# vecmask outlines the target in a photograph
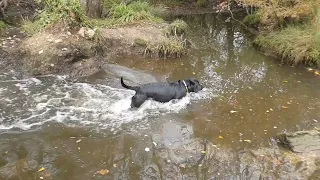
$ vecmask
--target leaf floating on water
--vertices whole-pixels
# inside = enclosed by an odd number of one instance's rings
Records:
[[[251,140],[243,140],[244,142],[251,143]]]
[[[282,106],[283,109],[288,109],[288,107],[286,106]]]
[[[231,114],[238,112],[238,111],[231,110],[230,113],[233,113]]]
[[[202,154],[206,154],[206,151],[201,151]]]
[[[223,136],[218,136],[219,139],[223,139]]]
[[[103,169],[99,171],[96,172],[101,175],[105,175],[109,173],[109,170],[107,169]]]
[[[41,172],[45,170],[45,169],[46,168],[42,167],[37,171],[40,172]]]

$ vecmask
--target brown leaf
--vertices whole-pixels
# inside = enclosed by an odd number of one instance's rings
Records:
[[[105,169],[103,169],[99,171],[96,172],[101,175],[105,175],[109,173],[109,170]]]

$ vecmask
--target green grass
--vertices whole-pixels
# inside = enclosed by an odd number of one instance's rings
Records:
[[[2,21],[0,21],[0,32],[4,30],[6,27],[6,23]]]
[[[173,38],[166,38],[166,39],[156,44],[147,44],[147,46],[145,52],[146,55],[150,55],[155,54],[159,57],[162,58],[168,58],[166,57],[175,58],[180,58],[186,51],[186,47],[185,43],[181,39]]]
[[[166,34],[170,36],[179,36],[183,34],[185,34],[188,29],[188,25],[182,20],[178,19],[174,21],[168,26]]]
[[[87,26],[91,26],[91,23],[83,11],[82,7],[79,1],[77,0],[67,0],[69,1],[61,0],[41,0],[39,1],[45,5],[43,12],[39,14],[34,22],[32,22],[29,20],[24,20],[22,24],[23,29],[28,33],[33,34],[41,31],[46,28],[59,22],[61,22],[67,26],[71,27],[80,26],[78,25]]]
[[[243,19],[243,23],[249,25],[256,25],[260,23],[261,19],[261,17],[259,13],[257,11],[256,13],[248,15]]]
[[[320,66],[320,29],[314,25],[308,24],[310,25],[296,26],[290,26],[281,30],[259,35],[255,40],[254,43],[259,46],[265,49],[271,50],[277,53],[282,59],[286,59],[287,62],[297,64],[302,63],[312,65]]]
[[[150,6],[148,2],[136,1],[128,5],[123,4],[119,4],[115,6],[111,9],[111,17],[116,24],[123,24],[139,22],[144,21],[153,21],[158,22],[162,19],[155,16],[151,13],[152,7],[153,6]]]

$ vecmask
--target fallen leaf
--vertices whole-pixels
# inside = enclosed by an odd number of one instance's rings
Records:
[[[271,109],[270,107],[270,111],[273,111],[272,107]]]
[[[223,139],[223,136],[218,136],[219,139]]]
[[[288,107],[286,106],[282,106],[283,109],[288,109]]]
[[[105,169],[103,169],[99,171],[96,172],[101,175],[105,175],[109,173],[109,170]]]
[[[50,177],[52,175],[49,173],[45,173],[44,176],[46,177]]]
[[[237,111],[231,110],[230,113],[235,113],[239,111]]]
[[[76,141],[76,143],[80,143],[81,141],[81,139],[80,139]]]
[[[278,127],[274,126],[273,128],[276,129]]]
[[[244,142],[251,143],[251,140],[243,140]]]
[[[288,105],[292,104],[290,103],[292,102],[287,102]]]
[[[42,167],[37,171],[40,172],[46,170],[44,169],[46,168]]]

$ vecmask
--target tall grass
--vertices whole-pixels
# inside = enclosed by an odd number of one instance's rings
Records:
[[[37,15],[36,21],[32,22],[28,20],[24,20],[23,24],[22,26],[25,31],[32,34],[40,31],[51,25],[52,25],[58,22],[61,22],[68,26],[76,26],[81,25],[90,26],[90,22],[84,12],[81,5],[79,0],[38,0],[38,2],[44,5],[44,8],[41,13]]]
[[[126,5],[127,4],[119,4],[115,6],[111,9],[111,18],[117,23],[130,23],[142,21],[161,21],[161,19],[156,17],[151,13],[152,7],[153,6],[150,6],[148,2],[139,1],[135,1],[130,4]]]
[[[304,63],[305,64],[320,66],[320,14],[319,10],[320,6],[320,1],[316,0],[272,0],[268,1],[260,0],[236,0],[244,2],[247,5],[251,5],[259,8],[258,12],[247,17],[246,20],[250,23],[260,23],[260,29],[264,29],[255,40],[254,43],[263,49],[268,51],[272,51],[281,57],[282,61],[294,64]]]

